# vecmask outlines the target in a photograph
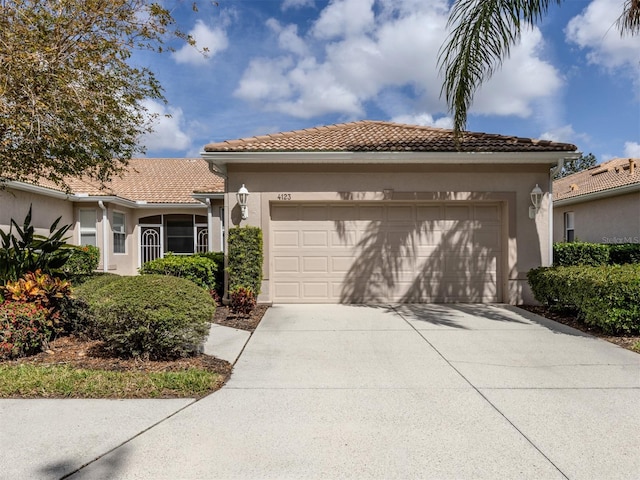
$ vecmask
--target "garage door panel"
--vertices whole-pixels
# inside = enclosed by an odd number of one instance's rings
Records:
[[[357,244],[358,232],[355,230],[342,230],[340,231],[334,231],[330,232],[330,241],[332,247],[352,247]]]
[[[496,301],[500,298],[499,283],[499,265],[502,228],[500,223],[501,207],[497,204],[394,204],[381,202],[380,204],[314,205],[298,204],[271,210],[275,215],[271,230],[273,301],[278,302],[358,303],[375,302],[453,302]]]
[[[274,247],[290,247],[297,248],[299,245],[299,231],[287,231],[275,230],[273,233],[273,237]]]
[[[381,221],[385,219],[385,209],[381,206],[363,206],[359,208],[359,220],[370,221]]]
[[[297,205],[272,205],[271,211],[272,221],[295,221],[299,219],[299,210]]]
[[[282,300],[296,300],[300,299],[300,284],[297,282],[286,282],[274,281],[274,296]]]
[[[300,272],[299,258],[297,256],[295,257],[285,256],[287,257],[279,256],[274,256],[274,273],[296,273]]]
[[[476,206],[474,210],[474,219],[481,222],[486,223],[490,222],[499,223],[501,220],[501,208],[497,205],[491,205],[489,206]]]
[[[389,206],[387,210],[387,220],[390,222],[414,222],[415,208],[412,206]]]
[[[317,206],[303,206],[301,209],[301,213],[300,218],[304,221],[310,220],[311,221],[324,221],[328,220],[328,206],[322,205]]]
[[[302,273],[329,273],[329,261],[326,256],[318,257],[314,257],[304,256],[302,262]]]
[[[302,248],[314,247],[318,247],[327,248],[329,245],[329,232],[325,230],[321,231],[302,231]]]

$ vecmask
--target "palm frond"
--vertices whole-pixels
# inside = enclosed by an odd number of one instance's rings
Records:
[[[535,25],[538,20],[545,15],[551,3],[561,3],[562,0],[457,0],[451,10],[448,25],[452,30],[440,51],[438,59],[439,68],[444,77],[443,85],[441,90],[454,117],[454,131],[457,137],[465,129],[467,121],[467,113],[472,103],[473,97],[480,85],[490,78],[508,56],[511,48],[520,38],[523,25]]]
[[[621,35],[627,34],[635,35],[640,34],[640,0],[625,0],[624,6],[622,15],[618,19],[617,24],[620,31]]]

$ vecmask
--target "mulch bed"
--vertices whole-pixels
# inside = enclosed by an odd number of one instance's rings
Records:
[[[116,371],[163,372],[185,371],[191,368],[195,368],[218,373],[226,378],[232,372],[232,366],[229,362],[207,355],[201,354],[196,356],[169,361],[162,361],[144,360],[139,358],[123,359],[115,357],[104,350],[102,342],[93,340],[89,340],[72,335],[58,338],[50,342],[48,350],[36,355],[11,361],[0,362],[7,364],[69,365],[75,368]],[[228,307],[221,306],[216,309],[214,323],[235,328],[252,331],[256,328],[269,306],[258,305],[250,315],[246,316],[234,315],[229,312]]]
[[[576,318],[576,317],[569,314],[556,311],[547,307],[541,306],[521,305],[519,307],[531,312],[537,314],[546,318],[563,324],[620,346],[624,348],[640,354],[640,349],[634,349],[633,346],[640,347],[640,335],[620,336],[613,336],[602,331],[599,327],[587,325]]]

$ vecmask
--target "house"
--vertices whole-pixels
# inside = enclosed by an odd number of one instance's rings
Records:
[[[36,183],[8,181],[0,192],[0,228],[7,232],[12,218],[21,224],[31,205],[33,206],[33,224],[39,234],[48,235],[50,225],[57,217],[62,216],[60,225],[71,224],[68,243],[79,245],[94,245],[100,248],[100,270],[126,275],[134,275],[141,264],[170,252],[185,254],[206,251],[221,251],[224,245],[223,201],[224,179],[210,172],[207,162],[201,159],[140,158],[131,160],[123,175],[114,178],[104,186],[90,179],[66,179],[72,192],[66,192],[54,184],[43,181]]]
[[[261,301],[284,303],[489,302],[521,303],[534,301],[525,278],[530,268],[551,264],[551,168],[559,168],[563,159],[578,158],[575,145],[482,133],[466,133],[457,141],[450,130],[377,121],[361,121],[208,144],[201,156],[226,180],[225,203],[226,225],[254,225],[263,229],[265,262]]]
[[[553,237],[555,242],[572,241],[577,240],[596,243],[640,243],[640,159],[626,158],[617,158],[554,181],[553,187],[554,205],[554,228]]]

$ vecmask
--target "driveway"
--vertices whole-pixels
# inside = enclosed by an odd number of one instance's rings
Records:
[[[496,305],[414,305],[379,307],[325,305],[275,305],[267,313],[236,364],[232,378],[223,389],[183,409],[81,469],[72,479],[357,478],[452,478],[610,479],[637,478],[640,467],[640,355],[513,307]]]

